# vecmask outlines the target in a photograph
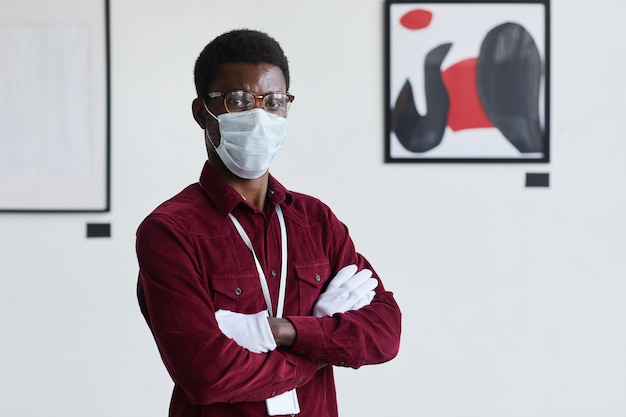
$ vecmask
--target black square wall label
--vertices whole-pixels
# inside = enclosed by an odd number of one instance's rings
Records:
[[[87,223],[87,238],[111,237],[111,223]]]
[[[549,173],[526,173],[526,187],[549,187]]]

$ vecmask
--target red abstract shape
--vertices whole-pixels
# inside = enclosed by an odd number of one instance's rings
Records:
[[[476,73],[477,75],[477,58],[471,58],[457,62],[442,72],[443,81],[449,94],[450,104],[447,124],[454,131],[475,128],[489,128],[494,126],[488,117],[480,100],[477,88]]]
[[[425,28],[429,26],[431,22],[432,18],[432,12],[422,9],[414,9],[404,14],[400,19],[400,24],[406,28],[412,30],[416,30]]]

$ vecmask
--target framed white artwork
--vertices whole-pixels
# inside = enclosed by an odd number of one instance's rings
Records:
[[[0,106],[0,211],[17,212],[105,212],[110,210],[109,11],[108,0],[58,0],[51,2],[22,0],[0,4]]]

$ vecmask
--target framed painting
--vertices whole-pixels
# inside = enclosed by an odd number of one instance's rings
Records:
[[[0,4],[0,79],[0,212],[105,212],[110,210],[109,67],[109,0],[59,0],[52,2],[21,0]]]
[[[385,162],[550,162],[549,115],[550,69],[549,0],[523,1],[437,1],[423,2],[386,0],[386,41]]]

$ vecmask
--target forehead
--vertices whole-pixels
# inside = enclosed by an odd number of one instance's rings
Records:
[[[211,91],[225,91],[241,89],[257,94],[262,94],[270,92],[286,92],[286,81],[281,69],[273,65],[264,63],[260,64],[244,63],[224,63],[220,67],[216,77],[209,85]]]

